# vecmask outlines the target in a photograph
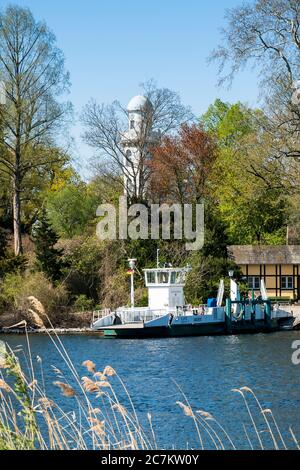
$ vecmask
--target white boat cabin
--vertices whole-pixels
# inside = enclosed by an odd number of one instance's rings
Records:
[[[150,309],[174,309],[177,307],[182,307],[185,305],[184,290],[185,281],[188,268],[157,268],[153,269],[144,269],[145,277],[145,284],[148,289],[148,304]]]

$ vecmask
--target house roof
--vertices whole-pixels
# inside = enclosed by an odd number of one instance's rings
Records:
[[[300,264],[300,245],[282,245],[278,246],[256,245],[233,245],[228,247],[228,251],[229,257],[233,259],[238,265],[277,264]]]

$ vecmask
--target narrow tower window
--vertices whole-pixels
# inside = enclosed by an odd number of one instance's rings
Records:
[[[126,153],[125,166],[128,167],[131,165],[131,160],[132,152],[129,150],[127,150]]]

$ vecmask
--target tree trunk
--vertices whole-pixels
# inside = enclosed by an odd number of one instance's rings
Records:
[[[21,228],[21,219],[20,196],[20,190],[19,179],[17,175],[15,175],[13,181],[13,221],[14,243],[14,251],[16,256],[22,254],[22,249]]]

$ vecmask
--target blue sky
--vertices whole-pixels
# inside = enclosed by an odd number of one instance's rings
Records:
[[[236,78],[230,90],[217,88],[216,65],[207,65],[207,58],[210,52],[220,41],[220,31],[226,9],[241,4],[242,0],[67,0],[18,0],[12,1],[0,0],[0,4],[2,8],[11,3],[29,7],[37,19],[44,19],[56,35],[59,47],[63,50],[66,58],[66,67],[70,71],[72,87],[69,97],[75,108],[75,117],[79,114],[82,107],[92,97],[101,102],[110,102],[118,98],[125,105],[132,96],[139,93],[138,84],[153,77],[160,86],[164,86],[179,92],[184,103],[191,106],[194,112],[199,116],[218,97],[224,100],[233,102],[240,100],[254,106],[257,101],[258,89],[255,75],[249,71],[245,71]],[[80,136],[81,130],[79,122],[70,130],[77,143],[77,153],[80,157],[83,174],[87,174],[85,169],[91,150],[81,142]]]

